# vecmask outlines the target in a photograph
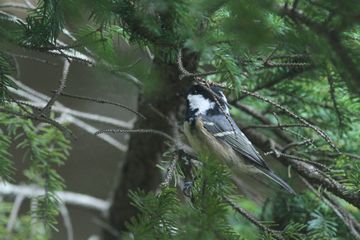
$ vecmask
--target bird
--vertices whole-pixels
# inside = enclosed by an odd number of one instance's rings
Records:
[[[230,115],[229,110],[229,105],[225,96],[220,87],[216,86],[205,86],[201,84],[195,84],[190,87],[186,97],[186,108],[184,124],[184,133],[191,147],[198,153],[207,153],[225,163],[231,170],[237,174],[242,173],[246,173],[263,174],[278,184],[287,191],[292,194],[296,194],[294,190],[283,180],[274,173],[269,167],[264,159],[259,153],[254,146],[237,125]]]

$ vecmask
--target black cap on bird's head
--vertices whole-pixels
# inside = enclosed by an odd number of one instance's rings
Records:
[[[220,87],[212,86],[210,89],[204,86],[197,84],[191,87],[188,92],[187,97],[187,108],[186,119],[189,120],[193,119],[198,116],[203,115],[209,115],[224,114],[224,112],[228,114],[229,112],[227,100]]]

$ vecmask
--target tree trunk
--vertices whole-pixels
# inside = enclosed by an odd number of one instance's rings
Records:
[[[131,217],[135,216],[137,211],[131,204],[128,196],[129,190],[134,190],[141,189],[147,192],[156,189],[160,182],[160,171],[156,166],[163,152],[166,148],[164,137],[152,134],[133,134],[130,139],[128,151],[124,166],[121,170],[119,181],[114,193],[111,207],[109,211],[109,223],[112,228],[120,232],[126,230],[125,223],[129,221]],[[158,89],[155,94],[150,97],[146,98],[142,95],[139,96],[139,102],[138,111],[144,115],[146,119],[139,118],[135,125],[135,129],[157,129],[172,135],[173,131],[167,120],[157,114],[149,107],[150,105],[166,116],[175,115],[181,121],[182,115],[179,110],[184,103],[184,94],[191,83],[191,79],[187,79],[179,80],[180,73],[176,64],[165,63],[155,58],[154,64],[160,79],[160,84],[157,85]],[[184,54],[183,61],[185,67],[191,71],[195,70],[198,60],[198,54]],[[119,239],[108,231],[105,234],[105,240]]]

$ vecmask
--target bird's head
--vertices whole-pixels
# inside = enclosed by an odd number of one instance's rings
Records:
[[[204,115],[208,115],[225,114],[222,112],[229,113],[227,100],[225,96],[219,87],[214,87],[216,86],[211,87],[211,91],[204,86],[198,84],[192,86],[189,91],[187,95],[187,120],[192,119],[198,116]]]

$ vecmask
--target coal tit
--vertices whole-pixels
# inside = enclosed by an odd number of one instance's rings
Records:
[[[211,91],[206,87],[198,84],[192,86],[188,92],[186,102],[187,106],[184,127],[184,132],[190,144],[196,152],[202,152],[207,153],[224,162],[230,169],[236,173],[247,172],[258,173],[262,173],[277,183],[289,192],[295,194],[294,190],[271,170],[253,145],[239,128],[229,114],[229,110],[227,100],[225,96],[219,87],[211,87]]]

